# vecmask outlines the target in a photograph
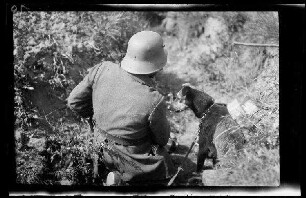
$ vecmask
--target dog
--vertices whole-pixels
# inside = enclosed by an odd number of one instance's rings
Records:
[[[218,156],[226,153],[232,145],[235,149],[239,150],[242,149],[245,142],[243,131],[230,115],[227,109],[227,105],[220,103],[215,103],[215,100],[213,98],[203,91],[198,90],[191,86],[191,85],[187,83],[183,84],[181,90],[177,94],[177,98],[173,102],[173,106],[176,111],[182,111],[189,108],[193,111],[196,117],[201,119],[198,131],[198,138],[199,150],[197,156],[197,172],[201,172],[203,168],[206,159],[212,159],[214,167],[218,161]]]

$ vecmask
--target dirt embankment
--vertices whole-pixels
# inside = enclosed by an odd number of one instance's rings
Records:
[[[227,32],[227,27],[223,24],[221,20],[214,18],[209,18],[205,25],[205,31],[196,42],[181,50],[179,40],[172,36],[165,36],[164,38],[168,52],[168,64],[161,75],[156,79],[160,82],[160,86],[166,93],[177,93],[183,83],[189,82],[199,89],[203,90],[213,97],[218,102],[227,104],[236,99],[240,100],[246,97],[250,97],[255,101],[259,95],[270,90],[272,98],[269,102],[274,102],[274,106],[278,104],[278,48],[267,48],[264,50],[252,49],[252,47],[248,47],[238,50],[239,55],[233,50],[232,54],[235,53],[236,57],[228,57],[221,55],[225,51],[223,43],[229,39]],[[182,165],[184,170],[180,174],[177,180],[183,184],[217,186],[249,185],[231,178],[232,169],[223,169],[207,170],[200,174],[194,173],[196,165],[198,145],[195,146],[189,155],[186,164],[181,164],[184,156],[193,141],[199,125],[199,119],[194,116],[193,112],[188,111],[178,113],[170,112],[168,116],[172,126],[172,136],[178,140],[179,148],[173,156],[177,166]],[[234,91],[223,90],[221,83],[211,81],[211,70],[204,68],[214,67],[220,69],[223,65],[228,72],[224,72],[226,77],[232,78],[233,86],[244,80],[245,86]],[[274,121],[274,127],[278,127],[278,122],[277,113],[273,112],[275,116],[268,118]],[[261,108],[261,114],[272,114],[268,111],[264,112]],[[237,63],[233,63],[233,58],[236,58]],[[206,165],[211,166],[210,161]],[[188,181],[190,178],[192,182]]]

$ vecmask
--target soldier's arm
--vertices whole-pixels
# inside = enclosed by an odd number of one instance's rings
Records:
[[[67,99],[67,103],[68,107],[78,114],[82,117],[87,118],[92,116],[93,114],[92,99],[92,87],[94,80],[95,77],[101,65],[99,64],[90,69],[89,72],[84,78],[72,91]]]
[[[164,98],[163,96],[156,106],[153,110],[149,117],[150,127],[152,134],[153,142],[161,146],[165,146],[167,143],[170,136],[170,126],[166,117],[166,109],[167,111],[166,104]]]

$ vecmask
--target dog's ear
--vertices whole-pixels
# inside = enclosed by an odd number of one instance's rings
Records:
[[[185,97],[188,91],[189,87],[183,87],[176,95],[177,98],[181,99]]]
[[[185,96],[190,92],[191,88],[188,86],[183,86],[183,88],[181,90],[181,95],[184,96]]]
[[[181,95],[182,96],[186,96],[189,91],[190,93],[190,91],[192,87],[189,83],[184,83],[182,86],[181,92],[180,90],[181,94],[180,92]]]
[[[191,101],[189,96],[188,96],[191,91],[192,88],[188,85],[190,84],[184,84],[183,83],[182,88],[177,94],[177,98],[181,100],[182,102],[183,100],[183,103],[189,107],[192,106],[192,101]]]

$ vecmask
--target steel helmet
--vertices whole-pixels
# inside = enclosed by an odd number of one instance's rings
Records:
[[[127,53],[121,62],[121,67],[126,71],[133,74],[151,74],[162,69],[166,65],[167,61],[167,52],[164,48],[163,40],[159,34],[155,32],[151,31],[142,31],[133,35],[130,39],[128,43]]]

